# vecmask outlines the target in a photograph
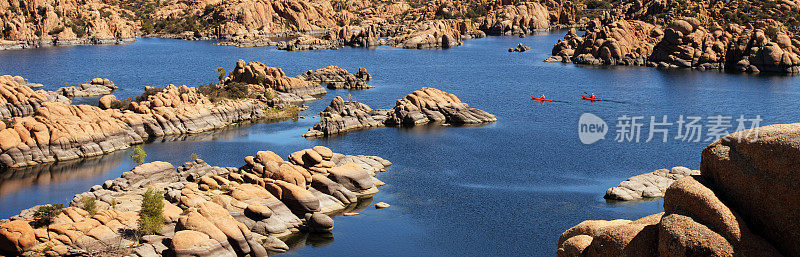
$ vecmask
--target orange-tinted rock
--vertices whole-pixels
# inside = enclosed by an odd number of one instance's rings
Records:
[[[36,244],[36,240],[33,228],[26,222],[21,220],[16,220],[0,225],[0,253],[5,253],[15,255],[28,250]]]
[[[797,138],[800,134],[800,123],[764,126],[756,129],[733,133],[708,146],[702,153],[701,169],[703,177],[715,192],[721,192],[720,198],[742,216],[754,233],[759,234],[781,251],[790,255],[800,255],[800,247],[797,243],[800,239],[800,193],[796,191],[796,181],[800,181],[796,165],[793,160],[800,158],[800,142]],[[755,143],[750,141],[756,139]]]
[[[254,62],[246,63],[242,60],[238,60],[235,68],[231,71],[229,76],[220,81],[224,84],[237,83],[253,84],[263,87],[262,94],[267,87],[282,92],[293,93],[299,95],[320,95],[328,92],[317,83],[304,80],[293,77],[289,77],[279,68],[269,67],[260,62]]]

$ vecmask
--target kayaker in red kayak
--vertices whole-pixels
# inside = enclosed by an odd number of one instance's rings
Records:
[[[546,102],[550,102],[554,101],[551,99],[547,99],[543,94],[541,97],[537,97],[531,96],[531,100],[539,101],[543,103],[546,101]]]
[[[597,101],[603,101],[603,99],[598,98],[593,94],[592,92],[590,96],[582,96],[582,100],[586,100],[594,102]],[[586,93],[585,91],[584,93]]]

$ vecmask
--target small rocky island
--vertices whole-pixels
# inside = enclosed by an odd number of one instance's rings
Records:
[[[800,141],[797,136],[800,132],[800,123],[772,125],[730,134],[706,147],[702,152],[700,175],[692,174],[676,180],[664,192],[664,211],[632,221],[628,220],[591,220],[585,221],[567,230],[559,237],[557,253],[558,257],[588,256],[800,256],[800,234],[797,229],[800,225],[800,200],[796,188],[800,177],[795,160],[800,159]],[[688,169],[678,173],[685,174]]]
[[[365,83],[371,80],[372,76],[368,73],[365,68],[361,67],[356,74],[350,74],[347,70],[334,66],[330,66],[312,71],[310,70],[298,76],[298,78],[319,83],[325,85],[330,89],[339,89],[358,90],[375,88]]]
[[[375,156],[337,154],[325,147],[318,146],[292,153],[285,159],[270,151],[260,151],[244,158],[244,164],[241,168],[212,166],[200,159],[194,159],[176,168],[172,164],[158,161],[142,164],[114,179],[93,187],[89,191],[76,195],[65,209],[58,205],[36,206],[8,219],[0,220],[0,255],[46,256],[62,255],[81,256],[115,255],[126,256],[267,256],[267,251],[284,252],[289,248],[281,239],[298,232],[327,232],[332,230],[334,225],[331,215],[353,212],[360,202],[369,201],[384,183],[374,177],[392,164],[388,161]],[[154,217],[147,216],[153,209],[158,214]]]
[[[57,93],[66,97],[86,97],[99,96],[111,94],[114,90],[119,88],[112,82],[108,79],[99,78],[95,78],[86,83],[83,83],[79,86],[74,86],[62,87],[56,90]]]
[[[411,126],[432,123],[459,124],[476,124],[493,122],[498,121],[494,115],[476,108],[472,108],[454,95],[434,88],[424,87],[398,100],[395,107],[391,109],[373,109],[365,104],[354,101],[346,101],[340,97],[334,98],[329,106],[320,113],[320,122],[308,130],[303,137],[323,137],[343,133],[354,130],[385,126]]]

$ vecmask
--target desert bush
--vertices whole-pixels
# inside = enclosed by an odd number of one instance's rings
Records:
[[[56,35],[64,31],[65,28],[63,26],[59,26],[59,27],[54,28],[50,31],[47,33],[52,36],[52,35]]]
[[[219,75],[218,77],[220,82],[221,81],[226,77],[227,73],[227,71],[222,67],[217,67],[217,71]]]
[[[134,147],[133,151],[130,155],[132,160],[138,165],[140,165],[144,163],[147,155],[144,150],[140,145],[138,145]]]
[[[35,228],[39,228],[48,226],[52,223],[54,218],[63,211],[63,204],[53,204],[51,205],[41,206],[34,212],[33,216],[33,220],[30,224]]]
[[[92,216],[96,214],[97,213],[97,209],[96,200],[94,197],[82,197],[80,201],[81,201],[82,207],[85,210]]]
[[[163,200],[163,194],[152,188],[148,188],[143,197],[138,223],[141,234],[146,235],[151,235],[158,234],[164,226],[163,210],[164,205]]]
[[[136,99],[135,99],[137,102],[142,101],[146,101],[147,99],[150,95],[154,95],[158,93],[163,92],[163,88],[157,87],[146,87],[144,93],[136,97]]]

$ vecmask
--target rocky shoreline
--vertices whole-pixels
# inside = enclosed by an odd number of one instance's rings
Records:
[[[543,61],[595,65],[644,66],[671,69],[714,70],[729,72],[740,72],[753,73],[764,72],[793,74],[800,73],[799,39],[795,34],[791,23],[784,23],[772,19],[749,23],[739,23],[728,21],[729,16],[715,18],[706,16],[719,15],[723,10],[700,14],[695,17],[663,17],[649,11],[644,14],[630,16],[630,12],[604,12],[601,18],[588,23],[585,27],[585,34],[580,37],[573,28],[553,46],[552,56]],[[778,14],[784,9],[780,6],[765,9]],[[648,1],[645,5],[657,6],[656,1]],[[703,6],[710,3],[701,2],[692,4]],[[708,6],[716,10],[720,6]],[[627,6],[618,9],[631,8]]]
[[[434,88],[424,87],[396,101],[396,106],[392,109],[373,109],[365,104],[354,101],[346,101],[340,97],[334,98],[329,106],[320,113],[320,122],[308,130],[303,136],[309,138],[330,136],[356,130],[387,126],[415,126],[430,123],[453,124],[476,124],[494,122],[498,121],[495,116],[482,110],[470,107],[454,95]]]
[[[103,101],[109,106],[120,102],[119,107],[103,106],[107,109],[85,105],[73,105],[65,103],[48,101],[45,94],[35,92],[13,80],[0,78],[0,87],[13,89],[1,98],[10,103],[7,121],[0,125],[0,163],[6,167],[20,167],[101,155],[142,143],[152,138],[174,135],[201,132],[219,128],[238,122],[261,119],[275,114],[293,116],[296,112],[284,112],[274,108],[267,112],[268,103],[254,99],[232,100],[224,100],[218,103],[211,103],[207,97],[198,93],[196,88],[170,86],[143,94],[140,100],[125,104],[115,99]]]
[[[358,47],[391,46],[416,49],[445,48],[461,45],[462,40],[490,35],[524,35],[536,30],[577,24],[574,7],[557,2],[520,2],[500,1],[470,2],[452,1],[430,2],[365,2],[343,3],[332,1],[251,1],[214,3],[203,1],[191,5],[167,2],[146,6],[130,1],[108,3],[92,0],[83,5],[48,0],[35,6],[6,0],[7,11],[0,15],[0,22],[7,28],[1,36],[4,41],[0,49],[15,49],[56,45],[109,44],[126,43],[139,36],[183,39],[188,40],[220,40],[219,44],[245,47],[262,46],[276,46],[283,51],[337,49],[344,46]]]
[[[384,183],[374,177],[392,164],[380,157],[372,156],[338,154],[325,147],[317,146],[290,154],[286,160],[270,151],[262,151],[244,158],[245,164],[239,168],[210,166],[200,159],[188,162],[177,168],[168,163],[156,161],[140,165],[118,178],[93,187],[88,191],[77,195],[47,226],[31,227],[35,214],[42,206],[34,207],[6,220],[0,220],[0,254],[33,256],[115,254],[133,256],[267,256],[267,251],[280,252],[288,250],[287,244],[280,240],[298,232],[326,233],[333,229],[333,221],[329,215],[364,207],[363,203],[371,198]],[[162,195],[164,227],[154,235],[132,236],[129,231],[138,231],[137,219],[147,190],[154,190]],[[93,207],[87,206],[86,199],[92,199]]]
[[[367,89],[373,87],[365,83],[373,77],[362,67],[355,75],[335,66],[309,71],[297,77],[288,77],[280,68],[268,67],[262,63],[239,60],[230,74],[221,74],[219,84],[204,86],[199,88],[170,85],[164,88],[145,87],[145,92],[134,99],[118,99],[110,93],[117,88],[111,80],[96,78],[79,86],[63,87],[56,91],[32,90],[28,81],[21,77],[0,76],[0,116],[4,121],[0,126],[0,166],[14,168],[102,155],[165,136],[192,134],[221,128],[242,122],[261,120],[275,120],[294,117],[307,107],[297,106],[304,102],[317,100],[316,96],[328,93],[321,83],[333,89]],[[67,97],[98,96],[103,95],[99,101],[99,106],[73,105]]]
[[[732,133],[707,146],[702,153],[700,174],[692,174],[676,180],[664,192],[664,212],[655,214],[636,220],[591,220],[585,221],[567,230],[559,237],[557,253],[558,257],[577,256],[794,256],[800,254],[800,247],[797,243],[800,237],[796,229],[800,225],[797,207],[800,203],[795,187],[800,178],[792,161],[798,159],[800,123],[773,125]],[[675,174],[687,174],[685,170]]]
[[[0,43],[0,51],[5,50],[15,50],[30,49],[46,47],[71,46],[109,45],[119,45],[132,43],[137,39],[134,37],[130,37],[128,38],[116,38],[94,39],[54,39],[37,41],[33,40],[29,41],[10,41],[6,40]]]

